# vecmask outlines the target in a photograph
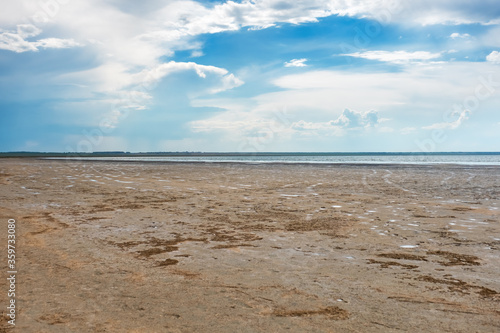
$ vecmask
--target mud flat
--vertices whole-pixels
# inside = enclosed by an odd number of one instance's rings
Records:
[[[278,165],[76,162],[27,159],[0,159],[0,228],[6,231],[9,217],[17,220],[17,327],[12,331],[5,315],[6,261],[2,262],[2,313],[0,332],[418,332],[500,332],[500,169],[496,167],[363,165]],[[6,252],[6,232],[2,232],[0,242]]]

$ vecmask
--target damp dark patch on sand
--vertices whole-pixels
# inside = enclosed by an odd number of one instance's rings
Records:
[[[212,227],[204,229],[206,234],[210,235],[210,241],[215,242],[240,242],[244,241],[248,242],[262,240],[262,237],[256,235],[256,234],[244,232],[238,232],[234,230],[230,230],[224,229],[217,227]]]
[[[288,231],[302,232],[315,231],[319,231],[326,232],[333,235],[336,234],[340,234],[343,228],[353,225],[354,221],[345,217],[339,216],[331,216],[329,217],[313,218],[309,220],[303,219],[296,219],[288,221],[285,225],[285,230]]]
[[[156,267],[163,267],[168,266],[175,265],[180,261],[173,259],[164,259],[166,260],[159,261]]]
[[[46,323],[50,325],[63,324],[68,323],[71,319],[71,315],[66,313],[52,313],[50,314],[46,314],[39,317],[38,320]]]
[[[89,212],[87,213],[93,214],[101,212],[108,212],[115,211],[115,208],[109,206],[105,204],[96,204],[98,205],[93,205]]]
[[[212,249],[232,249],[242,247],[256,247],[255,245],[249,244],[220,244],[222,245],[217,245],[211,248]]]
[[[119,209],[129,209],[133,210],[145,208],[147,206],[140,204],[135,204],[129,203],[131,204],[126,204],[118,206]]]
[[[481,286],[473,285],[461,280],[449,277],[446,277],[442,279],[437,278],[427,275],[415,278],[415,280],[436,284],[447,285],[450,292],[457,292],[465,294],[470,294],[470,291],[474,292],[481,296],[485,298],[497,298],[499,294],[498,292],[489,288]]]
[[[455,253],[446,251],[429,251],[427,255],[433,255],[441,257],[449,261],[438,261],[443,266],[480,266],[480,261],[479,263],[480,258],[476,256],[472,255],[468,255]]]
[[[152,256],[168,252],[173,252],[179,250],[178,244],[186,242],[207,242],[207,238],[186,238],[176,235],[176,238],[172,239],[162,239],[154,237],[149,238],[145,240],[137,241],[118,242],[108,241],[109,244],[116,246],[123,250],[132,249],[136,247],[148,247],[143,250],[136,250],[137,256],[139,258],[145,258],[147,259]]]
[[[379,257],[402,260],[421,261],[427,261],[427,257],[423,256],[416,255],[404,253],[383,253],[376,255]]]
[[[348,319],[350,315],[349,312],[336,306],[332,306],[314,310],[294,310],[278,309],[273,311],[271,315],[278,317],[308,317],[315,316],[319,315],[328,317],[329,319],[338,320],[343,320]]]
[[[137,251],[138,255],[138,257],[141,257],[148,258],[154,255],[162,254],[163,253],[170,252],[178,250],[178,247],[172,247],[168,246],[170,247],[158,248],[150,248],[145,250],[139,251]]]
[[[380,267],[383,268],[389,268],[393,266],[400,267],[407,269],[415,269],[419,267],[419,266],[416,265],[404,264],[398,262],[392,261],[379,261],[372,259],[368,259],[368,264],[380,264]]]

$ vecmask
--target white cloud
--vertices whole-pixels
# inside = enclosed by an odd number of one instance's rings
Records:
[[[18,24],[17,27],[17,33],[21,38],[25,38],[32,37],[39,35],[42,31],[42,30],[35,26],[31,24]]]
[[[463,122],[467,120],[470,113],[470,111],[468,110],[464,110],[460,113],[455,114],[455,116],[458,116],[456,120],[451,122],[446,122],[436,123],[432,125],[423,127],[423,129],[428,129],[426,130],[435,129],[447,129],[454,130],[461,126]]]
[[[485,25],[498,24],[499,22],[497,10],[491,10],[497,8],[496,0],[485,0],[481,3],[462,0],[457,1],[437,0],[430,2],[397,0],[395,5],[396,11],[395,19],[399,22],[405,21],[423,25],[446,24],[450,25],[471,24],[477,23]]]
[[[45,39],[41,39],[33,43],[37,48],[58,48],[56,49],[65,48],[70,48],[74,47],[83,46],[79,43],[78,43],[72,39],[47,38]]]
[[[35,52],[40,50],[38,48],[68,48],[80,46],[82,45],[71,39],[49,38],[42,39],[32,42],[25,40],[25,38],[35,37],[43,31],[31,24],[18,24],[16,32],[4,32],[0,34],[0,49],[12,51],[17,53],[21,53],[31,51]]]
[[[216,93],[232,89],[240,86],[244,84],[244,82],[238,78],[234,76],[235,75],[231,73],[231,74],[224,75],[221,79],[221,84],[215,87],[210,90],[211,93]]]
[[[486,58],[487,61],[489,62],[496,63],[500,63],[500,52],[498,51],[492,51]]]
[[[348,56],[380,61],[396,63],[401,64],[407,63],[413,61],[424,61],[433,59],[441,57],[441,53],[432,53],[425,51],[408,52],[406,51],[367,51],[365,52],[357,52],[348,54],[344,54],[344,56]]]
[[[357,129],[373,127],[379,124],[380,120],[379,119],[378,112],[372,110],[364,113],[350,110],[345,108],[341,115],[335,120],[320,122],[302,120],[296,121],[291,124],[290,128],[297,131],[301,131],[301,135],[305,132],[312,132],[312,134],[333,135],[339,136],[344,135],[346,130],[353,129]],[[386,127],[383,131],[387,131]]]
[[[229,72],[225,69],[212,66],[200,65],[196,63],[192,62],[178,62],[170,61],[170,62],[161,64],[149,70],[144,70],[137,75],[142,78],[142,82],[148,84],[152,82],[161,80],[164,77],[173,73],[181,71],[191,70],[195,71],[200,78],[206,78],[207,73],[214,73],[222,76],[227,74]]]
[[[347,128],[369,127],[377,125],[379,121],[378,114],[376,111],[369,111],[365,113],[358,112],[356,111],[352,111],[348,109],[344,109],[344,110],[337,120],[331,122],[331,125],[335,126],[339,126]]]
[[[467,39],[471,37],[470,35],[466,33],[464,34],[456,33],[452,33],[449,37],[453,39],[457,39],[458,38],[463,39]]]
[[[148,89],[152,89],[162,78],[173,73],[183,71],[195,71],[199,77],[205,79],[208,74],[214,74],[220,78],[220,84],[217,86],[210,89],[211,92],[214,93],[234,88],[243,84],[244,82],[236,77],[231,73],[229,73],[226,69],[213,66],[200,65],[194,62],[179,62],[169,61],[171,62],[161,64],[151,69],[141,71],[141,72],[133,76],[133,83],[140,84]]]
[[[288,62],[285,62],[284,66],[287,67],[305,67],[308,65],[304,63],[308,60],[305,58],[301,58],[303,59],[293,59]]]
[[[193,52],[192,50],[191,57],[193,57],[194,58],[204,56],[204,53],[202,51],[198,50],[194,50]]]
[[[19,35],[14,33],[9,33],[5,32],[0,34],[0,49],[11,51],[19,53],[30,51],[39,51],[34,44],[26,41]]]

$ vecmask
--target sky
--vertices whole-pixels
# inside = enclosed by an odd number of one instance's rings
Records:
[[[251,152],[407,152],[500,151],[500,2],[496,0],[426,0],[418,1],[396,0],[245,0],[241,1],[187,0],[20,0],[3,2],[0,14],[0,152],[19,151],[82,152],[113,151],[145,152],[156,151]]]

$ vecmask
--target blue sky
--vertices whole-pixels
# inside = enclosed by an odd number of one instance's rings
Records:
[[[0,16],[0,151],[180,151],[240,152],[292,151],[316,152],[341,151],[500,151],[500,4],[497,0],[471,1],[459,0],[411,1],[395,0],[364,1],[356,0],[302,0],[291,2],[276,0],[235,1],[95,0],[23,0],[4,4]]]

